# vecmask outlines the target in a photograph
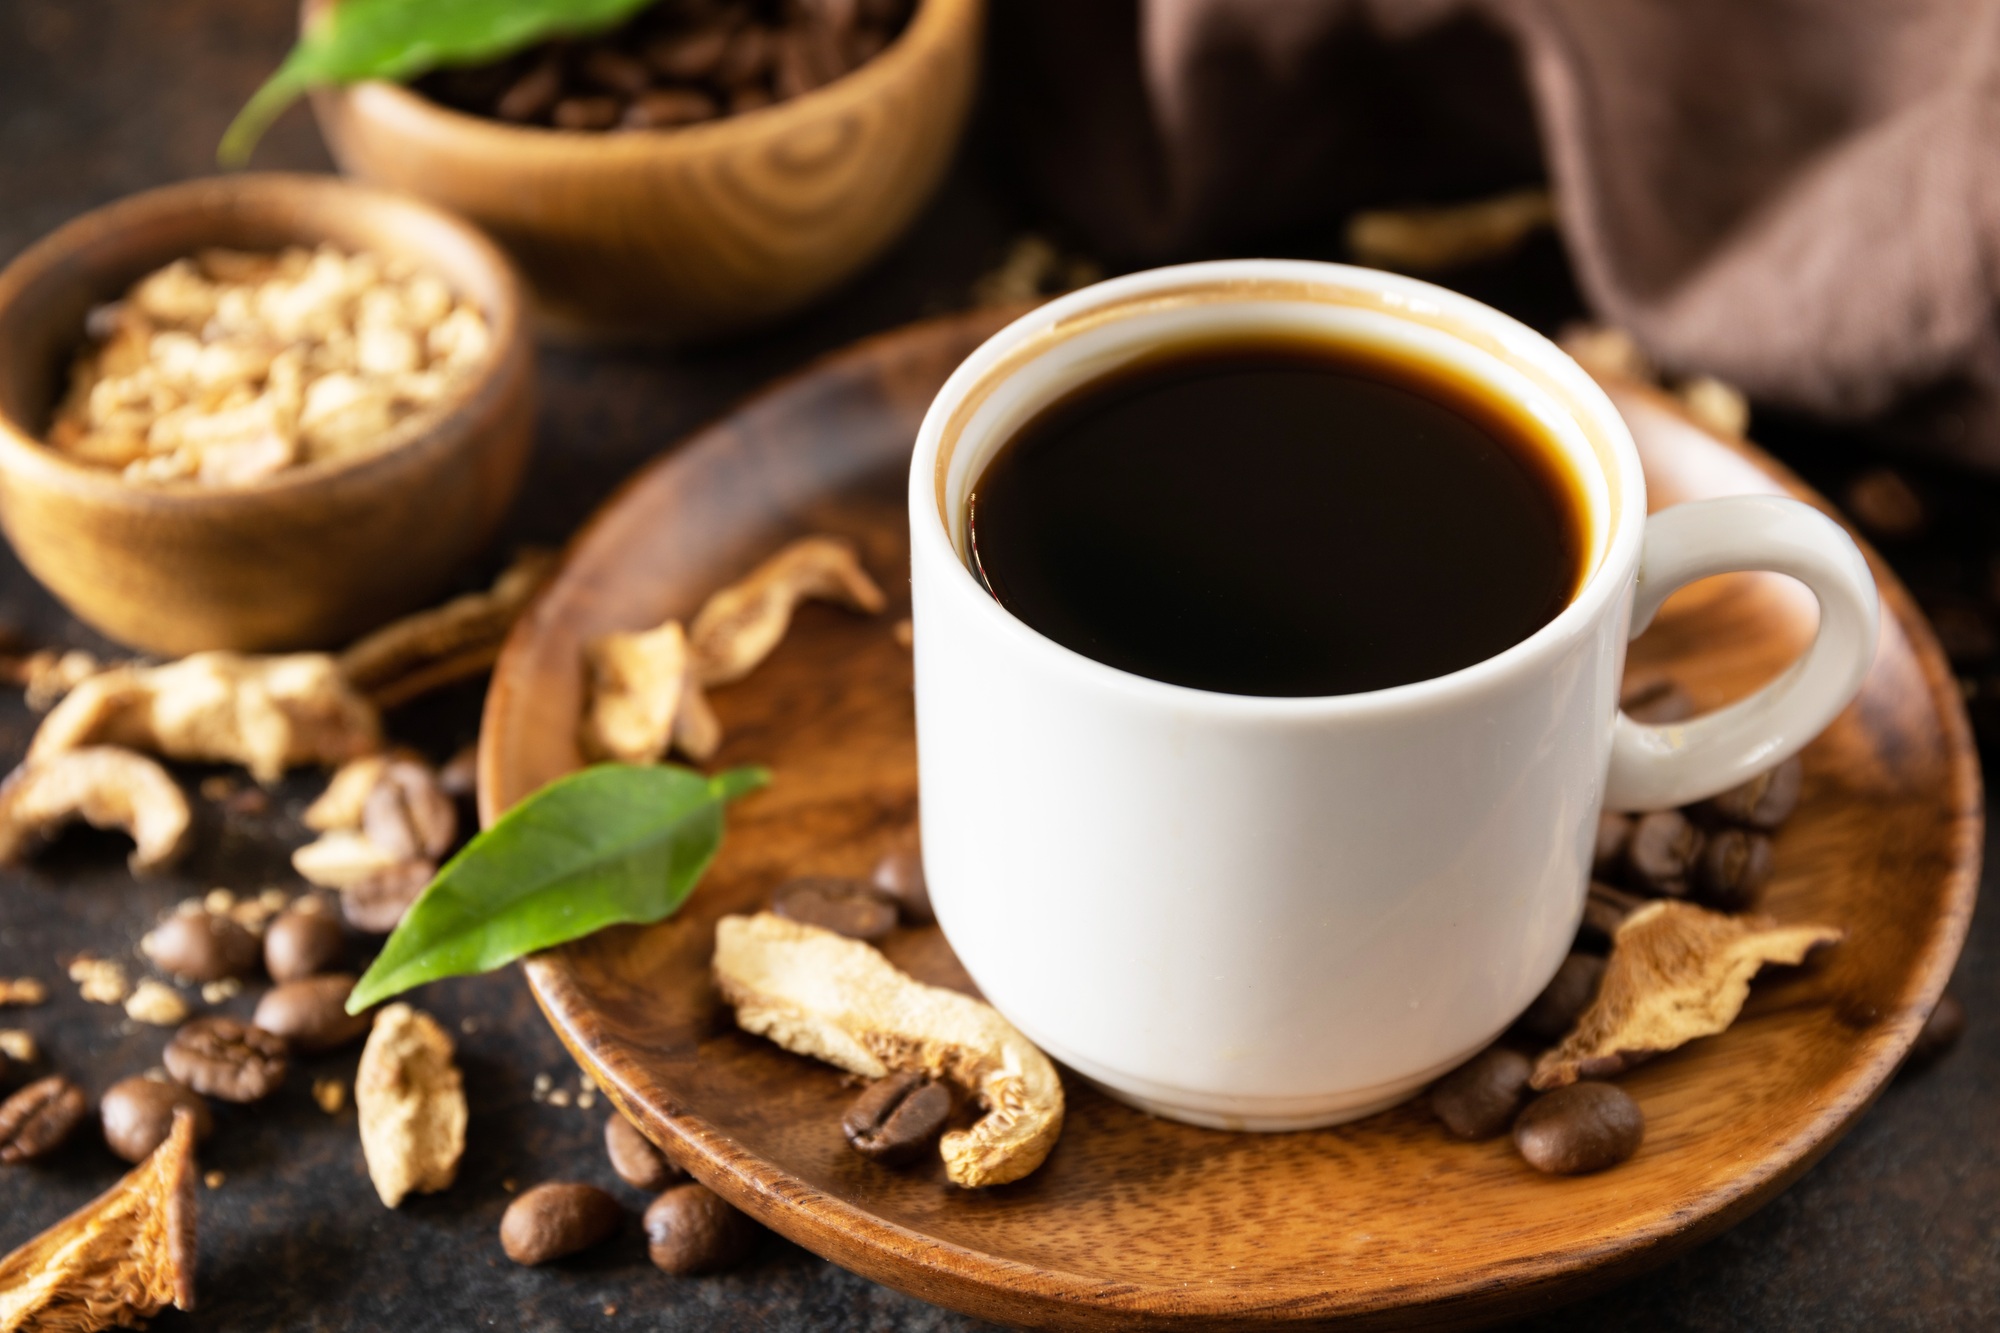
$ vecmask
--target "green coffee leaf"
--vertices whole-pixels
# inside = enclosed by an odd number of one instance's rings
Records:
[[[226,130],[217,153],[224,166],[241,166],[275,117],[309,88],[375,79],[406,81],[439,66],[483,63],[503,58],[550,37],[579,35],[611,27],[653,0],[337,0],[301,37],[279,69],[259,89]]]
[[[660,921],[680,908],[720,847],[725,805],[768,784],[770,774],[761,768],[738,768],[710,777],[676,766],[606,764],[560,778],[522,801],[448,862],[409,910],[346,1002],[351,1014],[430,980],[490,971],[534,951],[579,939],[613,923]]]

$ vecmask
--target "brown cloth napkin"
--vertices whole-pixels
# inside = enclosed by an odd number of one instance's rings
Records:
[[[1629,330],[1665,370],[1719,374],[1766,403],[1847,419],[1898,408],[1895,434],[1968,461],[2000,469],[2000,0],[1003,0],[998,81],[1026,131],[1025,168],[1072,224],[1110,257],[1150,261],[1251,242],[1367,205],[1446,202],[1548,174],[1577,278],[1598,315]]]

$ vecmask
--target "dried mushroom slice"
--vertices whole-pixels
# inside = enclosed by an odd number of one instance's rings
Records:
[[[0,1333],[93,1333],[117,1327],[137,1327],[169,1303],[185,1311],[194,1308],[195,1205],[193,1145],[197,1129],[192,1112],[177,1109],[169,1136],[147,1159],[110,1190],[0,1261]]]
[[[380,748],[379,720],[375,708],[353,691],[332,658],[323,654],[256,656],[219,651],[199,653],[163,666],[117,666],[83,681],[45,717],[28,752],[31,762],[93,744],[120,745],[177,759],[242,763],[261,782],[275,782],[288,767],[313,763],[336,764]]]
[[[913,1070],[956,1083],[975,1097],[986,1113],[969,1129],[946,1132],[940,1146],[950,1180],[970,1189],[1024,1178],[1044,1161],[1060,1134],[1064,1115],[1063,1089],[1052,1063],[990,1006],[957,992],[916,982],[867,944],[766,912],[753,916],[727,915],[718,924],[713,969],[723,999],[735,1007],[737,1025],[796,1053],[809,1055],[871,1079],[896,1070]]]
[[[0,784],[0,863],[13,863],[73,820],[81,818],[97,828],[121,828],[136,843],[128,862],[135,874],[146,874],[171,864],[185,848],[192,815],[185,797],[173,779],[157,764],[142,755],[112,746],[87,746],[26,763]]]
[[[451,1038],[433,1018],[402,1003],[388,1005],[376,1017],[355,1077],[354,1098],[368,1173],[384,1204],[394,1209],[409,1193],[436,1192],[451,1186],[464,1148],[467,1106]]]
[[[794,541],[762,563],[742,580],[711,595],[690,624],[688,634],[697,679],[704,687],[725,684],[745,677],[773,651],[784,636],[797,605],[807,599],[827,600],[871,615],[883,611],[887,599],[862,566],[852,543],[834,537],[814,536]]]
[[[589,701],[579,729],[579,745],[587,758],[637,764],[657,762],[665,756],[675,736],[675,726],[690,680],[690,658],[685,631],[678,621],[670,620],[649,631],[608,634],[588,643]]]
[[[1747,998],[1751,980],[1766,963],[1797,964],[1814,948],[1841,940],[1843,931],[1824,925],[1778,926],[1761,917],[1724,916],[1684,902],[1655,900],[1631,912],[1617,928],[1597,996],[1562,1042],[1539,1058],[1531,1082],[1543,1092],[1584,1079],[1615,1075],[1646,1057],[1725,1030],[1735,1020]]]
[[[354,643],[339,656],[340,667],[351,683],[383,706],[392,706],[490,667],[513,624],[554,569],[555,554],[538,548],[520,551],[487,591],[459,596],[436,607],[397,620]]]
[[[388,753],[374,753],[346,762],[335,771],[326,788],[305,810],[301,820],[307,828],[323,833],[339,829],[353,830],[360,828],[366,800],[381,778],[390,761]]]

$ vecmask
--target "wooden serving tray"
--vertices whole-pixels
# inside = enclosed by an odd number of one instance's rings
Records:
[[[938,1164],[894,1172],[849,1151],[836,1123],[854,1088],[840,1073],[738,1032],[707,978],[715,920],[755,908],[792,873],[864,874],[916,814],[910,657],[891,631],[907,607],[904,472],[919,416],[950,370],[1002,320],[976,313],[918,325],[865,342],[769,389],[637,475],[575,540],[561,573],[509,640],[488,696],[479,760],[484,819],[580,763],[573,739],[582,694],[581,645],[592,636],[684,615],[789,537],[818,530],[851,536],[897,606],[879,619],[809,606],[770,662],[712,697],[728,736],[717,764],[767,763],[776,783],[732,811],[723,855],[679,917],[651,928],[618,928],[528,962],[532,988],[562,1040],[624,1110],[691,1173],[773,1229],[856,1272],[943,1305],[1002,1322],[1095,1329],[1466,1326],[1553,1305],[1612,1283],[1729,1227],[1798,1177],[1858,1117],[1893,1072],[1955,962],[1975,898],[1982,819],[1977,764],[1953,676],[1908,595],[1871,553],[1886,608],[1879,656],[1859,699],[1807,753],[1804,803],[1781,833],[1766,908],[1781,919],[1833,921],[1850,937],[1816,965],[1762,981],[1734,1029],[1655,1060],[1622,1080],[1647,1114],[1647,1140],[1633,1161],[1594,1177],[1551,1179],[1524,1166],[1507,1140],[1460,1144],[1411,1106],[1340,1128],[1274,1136],[1207,1131],[1143,1116],[1069,1077],[1069,1123],[1049,1163],[1022,1183],[977,1193],[949,1187]],[[1671,669],[1705,708],[1743,694],[1794,658],[1816,624],[1812,598],[1787,580],[1757,574],[1712,580],[1678,595],[1634,651],[1634,663]],[[1649,388],[1610,386],[1639,439],[1655,504],[1742,491],[1786,492],[1825,504],[1752,446],[1707,435]],[[919,978],[970,988],[939,933],[899,930],[885,951]]]

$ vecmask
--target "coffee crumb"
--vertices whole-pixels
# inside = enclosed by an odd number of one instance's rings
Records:
[[[567,1089],[557,1088],[549,1091],[546,1097],[547,1104],[561,1108],[566,1108],[571,1105],[571,1095]]]
[[[478,1021],[470,1016],[461,1020],[460,1027],[462,1034],[470,1036],[476,1033],[479,1029]]]
[[[616,1304],[608,1303],[602,1307],[603,1316],[608,1317],[615,1317],[618,1312],[618,1307]]]
[[[346,1084],[340,1078],[317,1078],[312,1083],[312,1096],[323,1112],[329,1115],[337,1115],[344,1109],[346,1102]]]
[[[548,1098],[552,1085],[552,1077],[546,1073],[538,1073],[534,1078],[531,1096],[536,1103],[544,1102]]]
[[[0,1051],[8,1060],[23,1064],[33,1064],[39,1060],[39,1048],[32,1034],[19,1029],[0,1030]]]
[[[518,1188],[518,1183],[513,1177],[503,1178],[501,1184],[504,1192],[511,1194],[516,1192]]]
[[[587,1082],[580,1089],[576,1095],[575,1104],[578,1108],[586,1110],[593,1108],[596,1102],[597,1093],[595,1088]]]
[[[892,634],[895,642],[901,647],[907,649],[912,647],[914,642],[913,621],[906,617],[896,621],[892,627]]]
[[[236,905],[237,901],[236,895],[231,890],[224,888],[216,888],[209,891],[202,900],[205,911],[219,915],[228,915]]]
[[[226,1180],[226,1174],[221,1170],[210,1170],[203,1175],[203,1182],[206,1188],[213,1190],[220,1188]]]
[[[224,773],[203,778],[198,787],[199,793],[203,798],[213,802],[225,801],[238,790],[238,782],[231,776]]]
[[[35,1006],[45,1003],[48,997],[47,988],[40,980],[30,977],[0,978],[0,1006]]]
[[[211,1005],[221,1004],[241,993],[242,984],[240,979],[231,977],[206,983],[201,988],[201,993],[204,1003]]]
[[[87,1002],[111,1005],[122,1004],[131,990],[131,983],[122,965],[114,961],[96,958],[86,955],[78,958],[69,965],[68,974],[71,980],[78,984],[81,997]]]
[[[125,1013],[133,1020],[155,1026],[174,1027],[185,1021],[191,1011],[187,1001],[173,988],[157,980],[149,978],[141,981],[125,1001]]]

